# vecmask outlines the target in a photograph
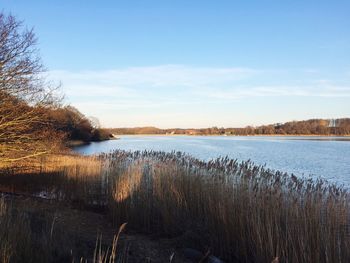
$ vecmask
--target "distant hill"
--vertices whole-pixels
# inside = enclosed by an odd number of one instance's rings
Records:
[[[117,128],[109,129],[114,134],[124,135],[151,134],[159,134],[200,135],[334,135],[343,136],[350,135],[350,118],[343,118],[339,119],[313,119],[301,121],[295,121],[265,125],[253,127],[254,126],[249,126],[242,128],[220,128],[216,127],[197,129],[183,129],[177,128],[165,129],[161,129],[154,127]]]

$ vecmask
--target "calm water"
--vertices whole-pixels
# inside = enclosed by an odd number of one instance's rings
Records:
[[[202,136],[121,136],[120,140],[116,140],[94,143],[89,145],[76,147],[75,151],[84,154],[94,154],[104,152],[109,152],[116,149],[129,150],[134,150],[181,151],[204,160],[225,156],[240,160],[251,160],[255,163],[261,165],[265,164],[269,168],[275,169],[299,175],[324,177],[323,178],[350,186],[350,138],[332,137],[262,137],[258,136],[250,137],[211,136],[206,137]]]

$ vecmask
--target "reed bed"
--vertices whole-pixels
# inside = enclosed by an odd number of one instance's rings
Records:
[[[21,181],[29,176],[31,182],[35,179],[35,185],[28,186],[26,191],[34,193],[47,192],[49,198],[65,202],[76,203],[82,206],[94,205],[104,209],[116,227],[128,221],[128,228],[149,234],[177,238],[181,246],[194,248],[204,252],[209,251],[227,262],[270,262],[277,257],[280,262],[350,262],[350,221],[349,194],[346,188],[318,179],[301,178],[277,171],[270,170],[263,166],[256,166],[251,161],[241,162],[227,158],[221,158],[205,162],[184,154],[174,152],[170,153],[149,151],[135,152],[116,151],[111,153],[93,157],[69,156],[53,156],[44,160],[30,172],[16,174],[11,184],[13,189],[20,189]],[[9,185],[8,176],[4,175],[0,177],[0,185],[4,187]]]
[[[69,262],[72,257],[71,253],[71,249],[73,246],[71,239],[63,230],[54,224],[54,220],[50,214],[41,213],[33,214],[27,211],[19,210],[10,203],[12,202],[5,202],[4,198],[0,196],[0,262],[3,263],[22,262],[31,263],[62,262]]]
[[[103,176],[102,165],[100,158],[96,157],[87,157],[76,155],[70,155],[51,155],[38,159],[33,160],[29,165],[21,165],[0,170],[0,192],[28,195],[61,201],[71,201],[78,205],[93,204],[105,197],[103,190],[107,188],[102,185],[104,181],[101,180]]]
[[[216,255],[229,262],[270,262],[277,256],[281,262],[350,262],[349,194],[345,189],[321,180],[300,178],[277,171],[272,171],[261,166],[256,166],[249,161],[241,162],[227,158],[221,158],[208,162],[204,162],[180,153],[148,152],[123,152],[117,151],[104,157],[110,162],[110,183],[112,187],[109,204],[113,221],[118,224],[127,221],[130,226],[151,233],[156,233],[172,236],[182,235],[193,242],[202,252],[208,247]],[[124,172],[119,170],[124,166]]]

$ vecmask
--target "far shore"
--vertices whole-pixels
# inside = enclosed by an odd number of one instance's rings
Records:
[[[70,140],[65,143],[66,147],[71,148],[88,145],[93,142],[102,142],[110,140],[119,140],[121,137],[126,136],[150,136],[173,137],[182,137],[189,136],[210,137],[264,137],[305,137],[314,138],[318,137],[331,138],[344,138],[344,140],[350,140],[350,135],[296,135],[292,135],[288,134],[288,135],[277,134],[249,135],[230,135],[214,134],[210,135],[200,134],[113,134],[113,137],[111,137],[107,140],[95,141],[71,140]]]
[[[264,134],[246,135],[242,135],[226,134],[228,135],[222,134],[172,134],[114,134],[114,136],[167,136],[171,137],[176,136],[199,136],[208,137],[212,136],[233,137],[350,137],[350,135],[324,135],[296,134],[295,135],[289,134]]]

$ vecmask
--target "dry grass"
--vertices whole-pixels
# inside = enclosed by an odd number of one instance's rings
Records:
[[[102,163],[100,159],[96,157],[86,157],[75,155],[53,155],[34,160],[29,164],[22,164],[16,167],[8,167],[0,172],[0,191],[10,193],[33,195],[39,197],[61,201],[72,201],[78,204],[82,203],[93,204],[96,200],[100,200],[106,194],[102,192],[101,176],[103,176]]]
[[[126,222],[119,227],[118,233],[114,236],[111,247],[109,247],[105,249],[102,247],[102,236],[98,236],[96,240],[96,243],[94,253],[92,259],[92,263],[112,263],[116,262],[117,258],[117,248],[120,235],[125,228],[127,224]],[[89,261],[81,257],[80,262],[81,263],[88,263]]]
[[[54,224],[53,218],[48,214],[32,214],[27,211],[20,211],[10,203],[6,203],[4,198],[0,198],[0,205],[1,209],[0,216],[0,262],[4,263],[19,262],[33,263],[58,262],[63,262],[70,258],[70,248],[71,244],[70,240],[61,229],[58,229]]]
[[[129,152],[118,151],[97,157],[65,156],[51,156],[24,172],[0,176],[0,184],[3,188],[11,186],[14,191],[22,190],[24,184],[27,188],[24,192],[34,194],[45,192],[50,198],[83,206],[97,206],[107,211],[112,221],[116,226],[128,221],[128,228],[144,232],[165,236],[179,237],[181,245],[205,251],[209,248],[212,253],[228,262],[270,262],[278,256],[280,262],[350,262],[349,194],[345,189],[320,180],[303,179],[257,166],[249,162],[239,162],[225,158],[204,162],[179,153],[147,152]],[[6,245],[1,251],[6,251]]]
[[[7,198],[0,198],[0,262],[4,263],[21,262],[26,263],[30,262],[41,263],[51,262],[55,263],[66,262],[74,262],[113,263],[120,258],[118,241],[122,232],[125,228],[126,224],[121,225],[115,236],[111,241],[111,246],[109,246],[109,238],[102,239],[102,234],[97,227],[88,234],[92,237],[82,239],[71,229],[85,223],[79,221],[74,221],[64,216],[58,211],[51,213],[59,207],[49,210],[39,203],[34,202],[26,202],[24,206],[13,205],[11,199]],[[95,249],[88,244],[94,243],[94,237],[98,233]],[[69,209],[65,212],[75,212]],[[83,214],[79,216],[88,215],[89,214]],[[78,233],[86,235],[88,233]]]
[[[111,177],[113,190],[109,204],[113,219],[117,223],[128,221],[130,226],[148,232],[169,235],[177,235],[188,233],[202,251],[209,246],[214,253],[229,262],[271,262],[275,257],[279,257],[281,262],[350,262],[349,195],[344,189],[320,180],[315,181],[298,178],[256,166],[249,162],[240,163],[226,158],[205,163],[187,156],[154,152],[132,153],[116,152],[108,156],[113,162],[116,171],[129,162],[129,166],[125,170]]]

